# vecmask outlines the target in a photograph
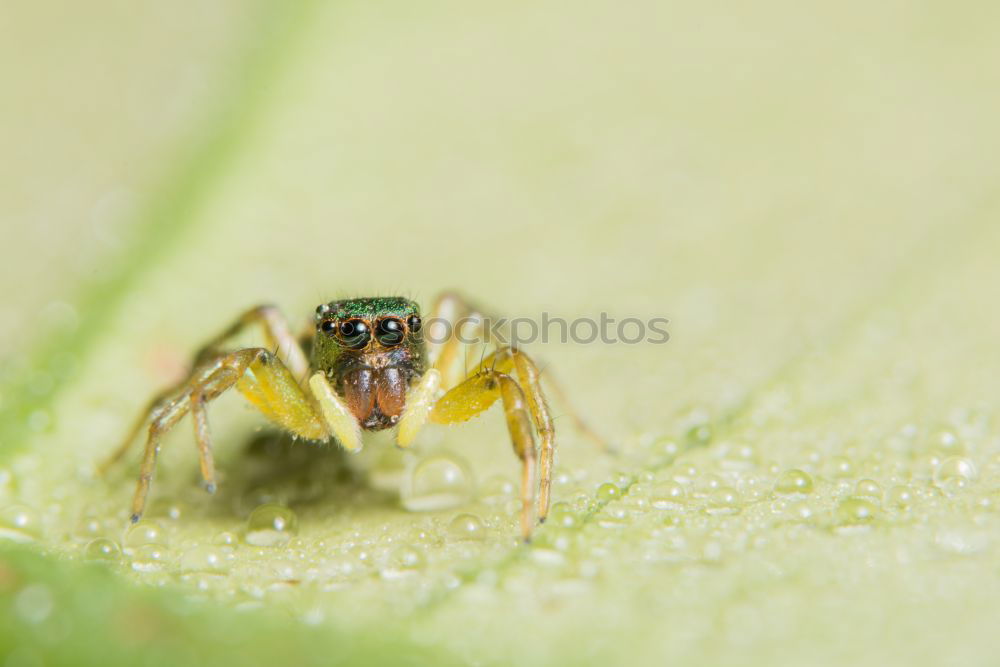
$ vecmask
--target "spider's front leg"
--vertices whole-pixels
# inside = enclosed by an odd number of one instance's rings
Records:
[[[529,541],[533,529],[532,508],[535,498],[535,479],[536,447],[527,400],[523,391],[516,381],[507,374],[490,369],[486,369],[463,382],[441,397],[431,410],[430,419],[436,423],[445,424],[466,421],[490,407],[497,399],[501,397],[508,429],[515,453],[522,462],[522,470],[520,494],[522,503],[521,518],[522,535],[525,541]]]
[[[228,328],[205,344],[195,356],[190,373],[184,381],[156,395],[139,415],[119,447],[97,468],[102,475],[126,453],[146,425],[152,423],[158,414],[165,419],[180,408],[175,404],[177,397],[184,394],[186,390],[207,379],[205,372],[212,372],[214,365],[227,354],[226,344],[248,327],[261,326],[267,348],[277,351],[278,357],[288,368],[300,384],[308,374],[309,362],[301,346],[288,325],[286,320],[274,305],[260,305],[246,311]],[[186,414],[186,408],[176,419]]]
[[[183,382],[157,396],[137,420],[122,445],[100,469],[105,470],[124,454],[148,423],[148,435],[139,479],[132,504],[132,520],[136,522],[144,510],[162,436],[188,413],[192,412],[201,470],[207,491],[215,491],[215,470],[206,410],[206,404],[234,386],[255,407],[277,425],[304,439],[325,440],[333,435],[348,448],[358,448],[360,441],[357,424],[351,420],[336,417],[348,412],[322,376],[309,378],[308,390],[305,385],[309,370],[309,360],[276,307],[264,305],[248,310],[230,327],[207,343],[196,356],[193,370]],[[226,351],[226,344],[245,328],[260,324],[267,344],[277,350],[277,355],[265,348],[250,348]]]
[[[206,404],[234,386],[255,407],[277,425],[303,438],[315,440],[327,440],[330,431],[311,397],[303,391],[286,365],[268,350],[261,348],[248,348],[218,356],[214,359],[203,361],[188,380],[177,389],[170,398],[159,403],[150,413],[148,435],[138,481],[131,508],[131,521],[138,521],[144,510],[163,435],[188,413],[192,413],[199,452],[201,470],[207,491],[214,492],[216,485],[213,458],[206,409]]]
[[[521,518],[522,535],[527,542],[533,532],[532,509],[535,499],[535,473],[537,452],[532,424],[531,403],[518,383],[506,373],[487,368],[467,378],[435,402],[440,376],[436,369],[430,369],[408,395],[406,409],[399,423],[398,444],[404,447],[408,445],[424,420],[429,417],[434,423],[447,424],[466,421],[479,414],[501,398],[514,451],[522,463],[521,487],[520,494],[522,503]],[[540,505],[539,516],[544,518],[544,511]]]
[[[265,304],[254,307],[245,312],[227,329],[204,345],[196,356],[196,360],[217,355],[220,350],[225,350],[226,343],[250,326],[260,326],[265,340],[265,347],[275,351],[277,355],[301,385],[309,371],[309,361],[297,338],[292,332],[286,319],[277,307]]]
[[[550,504],[552,473],[555,451],[555,429],[548,405],[541,386],[541,374],[535,362],[527,355],[514,347],[507,346],[501,348],[482,361],[482,365],[507,373],[514,371],[524,388],[532,420],[541,440],[540,451],[540,476],[538,504],[539,508],[539,521],[544,522],[547,517]]]

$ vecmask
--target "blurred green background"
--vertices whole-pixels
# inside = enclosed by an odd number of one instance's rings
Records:
[[[1000,136],[1000,8],[986,2],[694,5],[666,2],[543,2],[5,3],[0,13],[0,210],[4,288],[0,306],[0,649],[5,665],[330,662],[470,664],[987,664],[1000,611],[1000,436],[997,427]],[[93,474],[147,397],[177,376],[191,351],[251,304],[277,302],[294,321],[306,320],[318,302],[342,296],[400,293],[424,302],[452,287],[506,315],[670,317],[668,345],[540,345],[531,349],[569,387],[572,401],[620,452],[603,454],[561,420],[554,517],[527,548],[516,541],[515,463],[499,412],[460,427],[428,429],[411,456],[374,441],[359,461],[279,440],[233,395],[216,402],[211,413],[223,486],[215,498],[198,491],[194,443],[186,421],[165,442],[148,523],[125,533],[136,454],[104,480]],[[295,512],[296,532],[267,547],[254,537],[254,508],[276,504]],[[434,513],[411,511],[415,484],[447,484],[454,500]]]

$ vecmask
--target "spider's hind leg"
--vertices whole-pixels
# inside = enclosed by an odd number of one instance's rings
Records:
[[[126,454],[136,440],[143,429],[149,425],[154,415],[167,405],[169,397],[177,393],[183,384],[159,393],[151,399],[144,409],[138,416],[117,449],[101,463],[97,467],[97,473],[102,476],[106,474],[110,468]]]

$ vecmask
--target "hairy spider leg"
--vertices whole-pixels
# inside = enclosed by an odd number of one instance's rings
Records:
[[[441,373],[441,386],[449,390],[467,377],[467,362],[459,360],[459,352],[465,346],[467,350],[469,336],[474,340],[482,339],[485,344],[487,338],[486,321],[498,321],[493,317],[455,292],[442,292],[434,301],[426,319],[428,325],[425,329],[428,349],[428,359],[431,366]],[[430,328],[441,322],[450,323],[449,336],[443,341],[437,341]],[[457,330],[461,326],[463,331]]]
[[[300,382],[308,375],[309,363],[298,338],[293,336],[285,318],[276,307],[269,305],[260,305],[246,311],[228,328],[201,347],[195,358],[192,369],[187,378],[178,384],[156,395],[139,415],[118,448],[98,467],[98,473],[104,475],[112,465],[124,456],[160,407],[165,408],[169,398],[185,391],[199,376],[225,353],[225,344],[249,326],[262,326],[266,347],[277,351],[278,357]]]
[[[539,491],[538,502],[540,522],[544,522],[547,517],[550,505],[552,475],[555,450],[555,430],[549,407],[541,386],[539,369],[530,357],[516,348],[504,346],[483,360],[482,365],[503,374],[515,373],[526,396],[528,406],[534,426],[538,433],[541,441],[539,452]]]
[[[497,364],[498,369],[508,372],[512,367],[511,361],[498,361],[496,357],[503,358],[513,356],[511,353],[523,356],[536,368],[537,374],[544,382],[565,416],[569,418],[575,430],[590,440],[602,450],[609,453],[615,453],[615,448],[604,438],[591,428],[587,422],[572,404],[565,390],[549,368],[537,368],[538,364],[523,352],[511,346],[504,346],[484,358],[477,367],[467,368],[470,374],[480,367]],[[520,377],[522,383],[527,381],[525,377]]]
[[[264,348],[247,348],[222,355],[198,368],[172,399],[160,403],[150,414],[148,436],[136,490],[133,497],[131,517],[133,522],[138,521],[144,510],[162,438],[188,411],[192,412],[202,474],[208,491],[214,491],[216,485],[210,436],[205,405],[233,386],[256,408],[274,423],[300,437],[313,440],[326,440],[330,431],[312,397],[305,393],[289,370],[279,358]]]
[[[488,369],[475,374],[448,391],[439,399],[430,412],[429,418],[433,423],[446,424],[467,421],[490,407],[498,398],[502,400],[507,425],[514,451],[522,463],[522,470],[520,494],[522,506],[520,518],[522,534],[525,541],[529,541],[533,529],[532,510],[535,498],[536,445],[532,428],[529,404],[522,389],[512,377],[504,373]]]
[[[505,373],[515,373],[525,393],[533,422],[541,440],[539,481],[539,521],[545,522],[551,503],[551,487],[555,450],[555,434],[553,420],[540,381],[542,374],[537,365],[529,356],[510,345],[498,345],[495,351],[484,357],[473,367],[468,361],[464,362],[464,377],[469,378],[486,367]],[[442,318],[456,324],[465,317],[477,327],[465,334],[484,334],[484,311],[453,292],[443,292],[435,301],[431,310],[431,318]],[[463,344],[458,335],[457,324],[448,339],[430,347],[430,358],[433,367],[441,373],[441,387],[451,389],[456,385],[452,382],[455,369],[458,364],[458,351]],[[610,451],[609,445],[587,425],[585,421],[569,403],[565,394],[551,376],[547,375],[546,380],[577,430],[596,443],[602,450]],[[409,445],[423,421],[413,420],[416,428],[408,428],[398,441],[401,446]]]
[[[293,334],[287,320],[276,306],[266,304],[253,307],[245,312],[228,328],[205,344],[196,356],[198,360],[204,355],[212,356],[225,348],[225,344],[248,327],[257,325],[261,327],[264,337],[265,347],[275,352],[299,383],[304,383],[309,373],[310,363],[300,343],[301,337]]]

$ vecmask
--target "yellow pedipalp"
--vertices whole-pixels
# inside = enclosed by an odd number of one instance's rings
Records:
[[[406,447],[410,445],[427,419],[439,390],[441,379],[440,371],[432,368],[426,372],[420,380],[408,393],[403,413],[398,423],[397,442],[398,447]]]
[[[345,449],[354,452],[360,451],[362,445],[360,427],[357,420],[333,389],[323,372],[317,372],[309,378],[309,386],[318,403],[322,414],[332,434]]]
[[[500,396],[500,391],[495,377],[485,372],[469,378],[446,393],[434,406],[429,416],[431,422],[443,424],[466,421],[478,415],[490,407]]]
[[[237,390],[253,405],[271,421],[296,434],[309,439],[324,439],[327,433],[290,371],[279,360],[269,356],[259,356],[254,358],[236,384]]]

